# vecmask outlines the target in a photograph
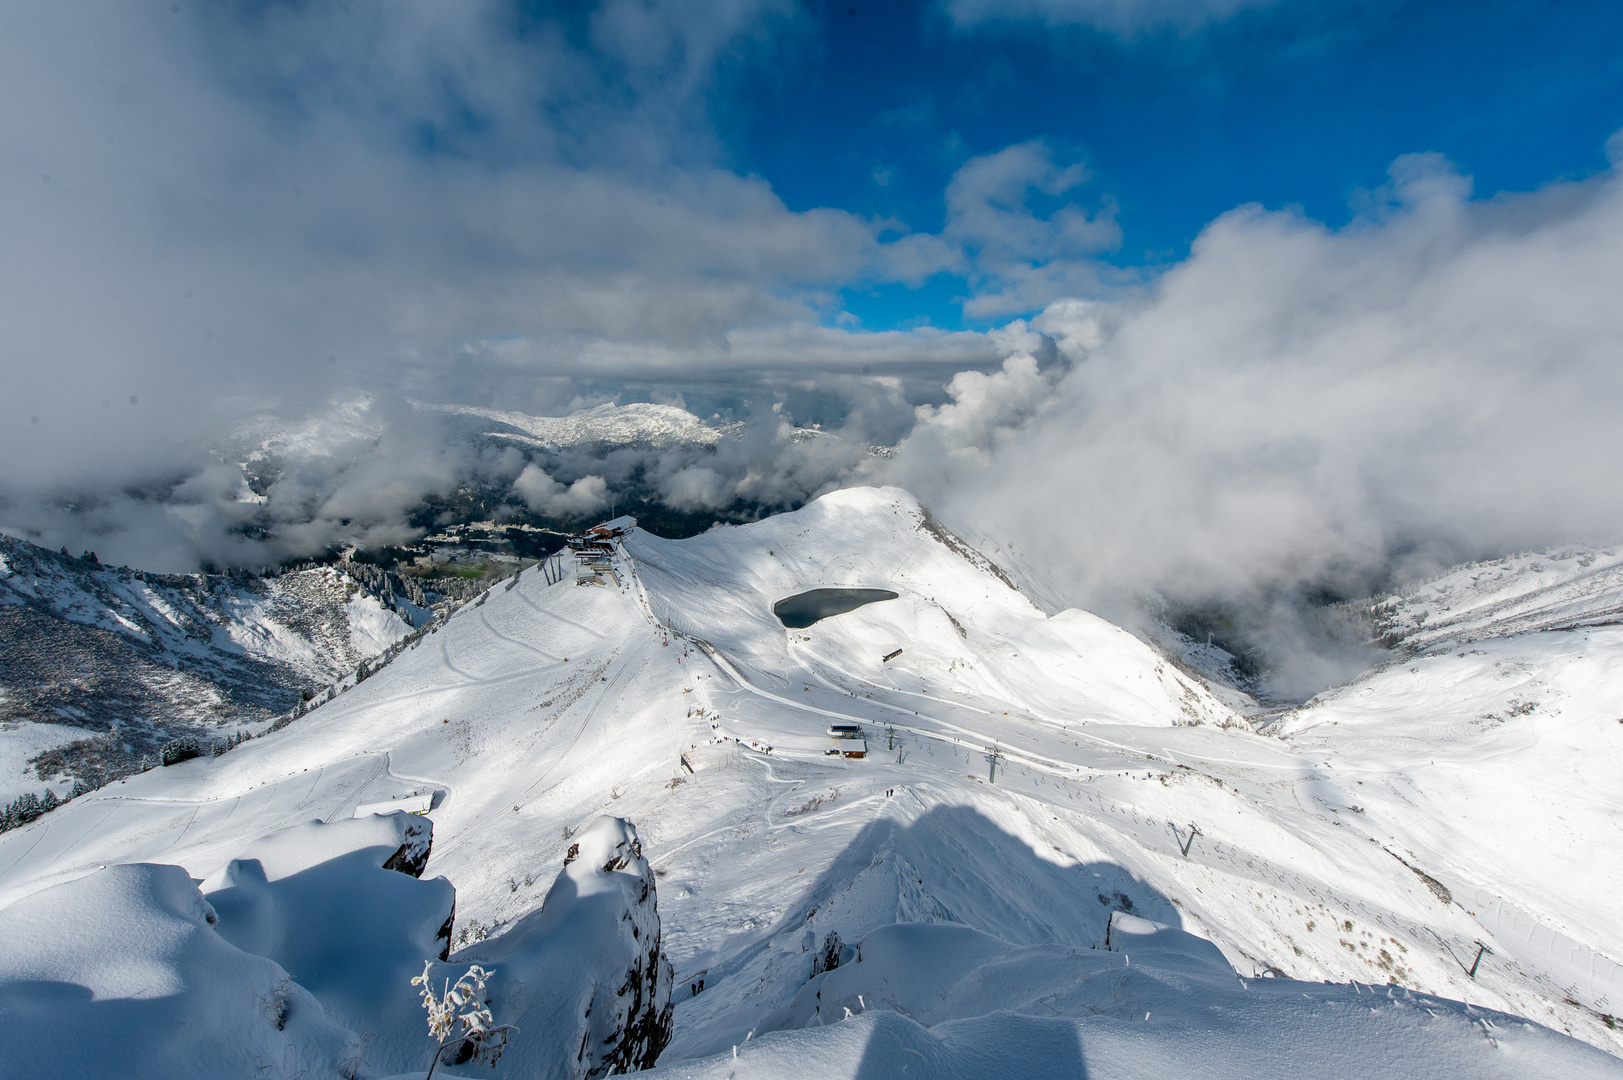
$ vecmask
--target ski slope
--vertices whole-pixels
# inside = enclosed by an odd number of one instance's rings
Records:
[[[1366,1075],[1373,1066],[1438,1075],[1533,1075],[1542,1060],[1575,1075],[1623,1075],[1617,1058],[1485,1010],[1526,1018],[1618,1055],[1612,1011],[1623,1001],[1616,896],[1623,895],[1623,726],[1615,693],[1623,630],[1605,627],[1504,638],[1382,669],[1256,731],[1209,688],[1131,635],[1081,611],[1047,616],[895,488],[837,491],[797,512],[676,542],[632,531],[599,584],[554,584],[530,571],[469,604],[375,676],[281,731],[222,755],[132,776],[0,837],[0,908],[116,863],[173,863],[204,880],[272,831],[426,797],[435,832],[427,873],[456,887],[455,950],[494,940],[538,905],[576,833],[606,813],[634,822],[654,871],[666,953],[676,966],[675,1035],[660,1064],[673,1075],[720,1076],[747,1059],[756,1075],[954,1075],[1061,1074],[1078,1052],[1090,1076],[1154,1076],[1177,1066],[1208,1075]],[[888,588],[899,596],[789,632],[770,614],[773,602],[814,587]],[[928,975],[954,1006],[922,1020],[896,988]],[[838,722],[865,728],[867,759],[829,758],[826,730]],[[1142,951],[1101,949],[1114,919],[1148,941]],[[861,996],[849,1018],[812,1002]],[[1073,1047],[1038,1068],[1030,1047]]]

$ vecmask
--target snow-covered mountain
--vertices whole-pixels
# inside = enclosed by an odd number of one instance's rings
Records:
[[[1623,623],[1623,557],[1615,547],[1577,548],[1524,554],[1455,568],[1433,579],[1414,585],[1374,606],[1375,622],[1385,641],[1407,654],[1533,631],[1564,630]]]
[[[723,434],[680,407],[652,403],[604,404],[556,418],[473,406],[417,404],[418,409],[472,420],[484,436],[554,452],[566,448],[641,445],[659,449],[674,447],[704,448],[714,446]]]
[[[109,908],[177,926],[256,980],[286,978],[285,1002],[312,995],[333,1027],[276,1028],[250,1007],[233,1005],[275,1074],[386,1076],[429,1047],[355,1040],[396,1022],[391,989],[369,1013],[253,936],[263,917],[209,908],[177,878],[162,887],[118,864],[178,864],[207,891],[264,836],[398,808],[423,810],[434,824],[426,871],[456,890],[447,975],[479,962],[535,987],[536,957],[568,940],[604,940],[605,968],[574,1002],[617,980],[642,1001],[599,1039],[658,1031],[659,959],[674,963],[673,1027],[659,1066],[669,1076],[1623,1075],[1614,1011],[1623,996],[1619,949],[1623,744],[1613,688],[1623,657],[1623,627],[1539,630],[1403,660],[1256,729],[1216,691],[1133,636],[1083,611],[1044,615],[990,563],[944,532],[904,491],[860,489],[833,493],[794,513],[673,542],[633,530],[586,584],[527,571],[418,639],[371,679],[270,736],[87,794],[0,839],[0,909],[71,941],[76,924],[103,926]],[[456,1075],[568,1074],[589,1043],[568,1007],[541,1009],[520,985],[492,991],[494,1021],[521,1027],[497,1067],[451,1066]],[[41,987],[90,986],[83,952],[26,946],[0,939],[0,1026],[9,1045]],[[773,616],[778,602],[817,588],[895,593],[794,630]],[[197,999],[104,977],[95,1000],[138,1001],[159,1026]],[[435,941],[399,933],[388,970],[435,960]],[[559,877],[601,846],[615,881]],[[89,1040],[113,1061],[135,1028]],[[630,937],[564,927],[649,926]],[[658,958],[642,948],[657,901]],[[597,919],[568,899],[607,896]]]
[[[208,737],[258,730],[299,702],[302,692],[322,689],[377,657],[430,617],[420,588],[367,566],[321,567],[272,576],[151,574],[49,551],[20,539],[0,535],[0,803],[48,786],[63,796],[77,778],[93,784],[128,771],[170,739],[189,733]]]

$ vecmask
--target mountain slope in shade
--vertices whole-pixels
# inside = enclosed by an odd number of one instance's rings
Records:
[[[63,795],[75,777],[93,781],[127,772],[169,739],[192,732],[205,738],[259,729],[300,701],[301,692],[332,684],[396,643],[432,615],[404,583],[369,568],[324,567],[271,576],[151,574],[49,551],[19,539],[0,535],[0,797],[7,799],[56,779]],[[43,776],[29,760],[56,751]],[[61,749],[86,740],[101,740],[72,752]]]

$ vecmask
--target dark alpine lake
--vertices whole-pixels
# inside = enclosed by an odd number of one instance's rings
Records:
[[[845,613],[870,603],[898,598],[898,594],[891,590],[867,588],[818,588],[780,600],[773,607],[773,611],[787,629],[804,629],[825,618]]]

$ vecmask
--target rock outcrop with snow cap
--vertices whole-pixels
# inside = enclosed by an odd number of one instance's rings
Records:
[[[653,870],[644,858],[634,825],[616,817],[602,817],[576,835],[541,908],[518,921],[505,933],[464,950],[434,971],[434,986],[476,963],[495,972],[489,982],[491,1008],[497,1022],[519,1027],[496,1068],[496,1075],[544,1080],[603,1076],[651,1068],[671,1036],[673,970],[662,949]]]

